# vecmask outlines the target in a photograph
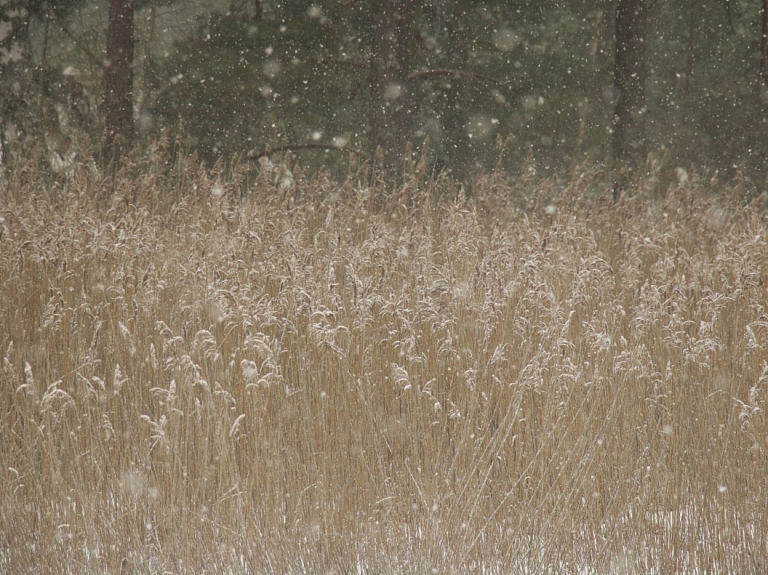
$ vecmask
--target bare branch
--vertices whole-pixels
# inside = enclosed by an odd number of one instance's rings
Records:
[[[106,64],[103,59],[94,54],[88,47],[77,39],[60,19],[56,15],[54,9],[49,12],[50,16],[56,24],[62,31],[74,44],[78,50],[82,51],[93,65],[94,64],[103,70],[106,68]]]
[[[514,90],[506,83],[500,81],[492,77],[476,73],[453,69],[436,69],[434,70],[426,70],[414,72],[408,75],[407,80],[411,81],[425,78],[433,76],[447,76],[458,79],[468,80],[487,90],[489,83],[502,89],[510,95],[514,95]]]
[[[270,157],[271,155],[287,151],[310,150],[318,150],[344,152],[361,153],[356,150],[349,149],[338,145],[317,143],[308,143],[304,144],[293,144],[283,145],[272,148],[267,148],[264,152],[257,153],[253,150],[247,154],[248,159],[253,160],[258,160],[264,157]]]

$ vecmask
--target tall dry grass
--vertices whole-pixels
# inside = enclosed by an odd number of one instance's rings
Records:
[[[12,573],[758,573],[768,571],[768,422],[768,237],[764,209],[745,203],[740,185],[715,187],[683,182],[658,200],[645,193],[613,206],[597,176],[584,169],[565,185],[532,177],[512,183],[497,175],[483,180],[468,200],[449,181],[426,182],[416,170],[394,194],[352,178],[342,185],[267,165],[252,183],[238,167],[205,171],[190,161],[169,165],[158,150],[111,180],[86,163],[52,185],[31,169],[8,174],[0,194],[0,355],[0,571]]]

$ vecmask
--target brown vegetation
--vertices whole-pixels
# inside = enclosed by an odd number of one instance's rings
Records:
[[[66,180],[49,186],[36,171],[16,170],[2,186],[0,219],[0,571],[19,573],[447,573],[645,573],[766,572],[768,483],[768,235],[764,210],[746,202],[740,185],[715,188],[683,181],[658,200],[641,193],[616,205],[598,200],[612,191],[586,170],[567,183],[488,177],[468,200],[448,181],[429,182],[416,171],[395,194],[353,179],[341,185],[266,162],[257,180],[246,185],[239,168],[204,170],[189,161],[166,165],[159,151],[139,166],[128,161],[114,181],[84,163]]]

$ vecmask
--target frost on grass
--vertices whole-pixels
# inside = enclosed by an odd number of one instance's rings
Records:
[[[209,172],[184,160],[169,172],[161,161],[120,175],[107,190],[91,169],[76,168],[68,190],[47,195],[45,182],[30,176],[3,193],[0,269],[9,271],[2,284],[0,427],[2,434],[0,564],[10,572],[113,572],[125,560],[139,572],[548,572],[764,572],[768,460],[767,241],[765,214],[738,189],[696,189],[698,178],[681,180],[661,199],[647,191],[613,206],[595,173],[583,169],[569,182],[537,181],[531,170],[518,182],[497,174],[482,178],[470,199],[449,181],[412,176],[395,192],[360,176],[338,185],[273,157],[240,195],[245,175],[218,165]],[[508,50],[518,40],[503,29],[492,38],[498,50]],[[473,118],[472,131],[492,127],[492,118]],[[531,110],[542,103],[536,96],[521,101]],[[309,19],[323,18],[312,6]]]

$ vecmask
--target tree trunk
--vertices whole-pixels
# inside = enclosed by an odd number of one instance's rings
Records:
[[[133,112],[133,68],[134,46],[134,0],[110,0],[109,17],[107,36],[107,63],[105,71],[103,100],[104,118],[105,125],[103,154],[106,161],[119,161],[123,154],[133,146],[135,135]]]
[[[385,120],[381,100],[381,96],[385,86],[384,72],[386,53],[386,48],[384,44],[386,33],[383,17],[384,10],[381,3],[375,2],[371,10],[370,19],[371,25],[370,50],[368,66],[368,77],[367,81],[369,92],[369,115],[368,154],[374,170],[377,159],[377,151],[381,148],[383,152],[383,133]]]
[[[613,188],[613,196],[616,201],[622,192],[629,186],[645,161],[646,150],[645,135],[645,89],[647,73],[646,62],[646,33],[650,0],[619,0],[615,18],[614,115],[613,138],[612,142],[615,173]]]
[[[761,35],[760,50],[761,54],[760,65],[761,76],[767,87],[768,85],[768,0],[762,0],[761,17]]]
[[[385,170],[398,176],[403,166],[403,159],[414,114],[407,86],[416,34],[413,23],[413,6],[409,0],[390,0],[375,3],[372,13],[373,26],[370,62],[369,84],[371,92],[369,151],[373,158],[378,149],[383,155],[382,159]]]
[[[445,99],[445,107],[442,117],[442,124],[444,131],[443,148],[446,152],[447,170],[457,181],[468,182],[473,161],[473,143],[469,137],[467,126],[469,118],[466,103],[461,97],[462,93],[467,91],[467,87],[461,84],[460,77],[449,77],[444,91]],[[471,41],[462,25],[462,19],[467,17],[464,9],[460,9],[454,13],[445,26],[446,40],[451,46],[457,62],[469,62],[469,48]]]
[[[447,170],[455,180],[462,182],[469,181],[473,155],[472,144],[467,132],[467,125],[468,117],[460,98],[460,87],[458,78],[449,78],[450,85],[444,88],[445,105],[441,117],[441,122],[444,133],[443,148]]]
[[[28,146],[40,140],[35,101],[37,91],[33,89],[33,67],[30,48],[28,0],[0,0],[0,164],[7,164],[11,161],[20,157]]]

